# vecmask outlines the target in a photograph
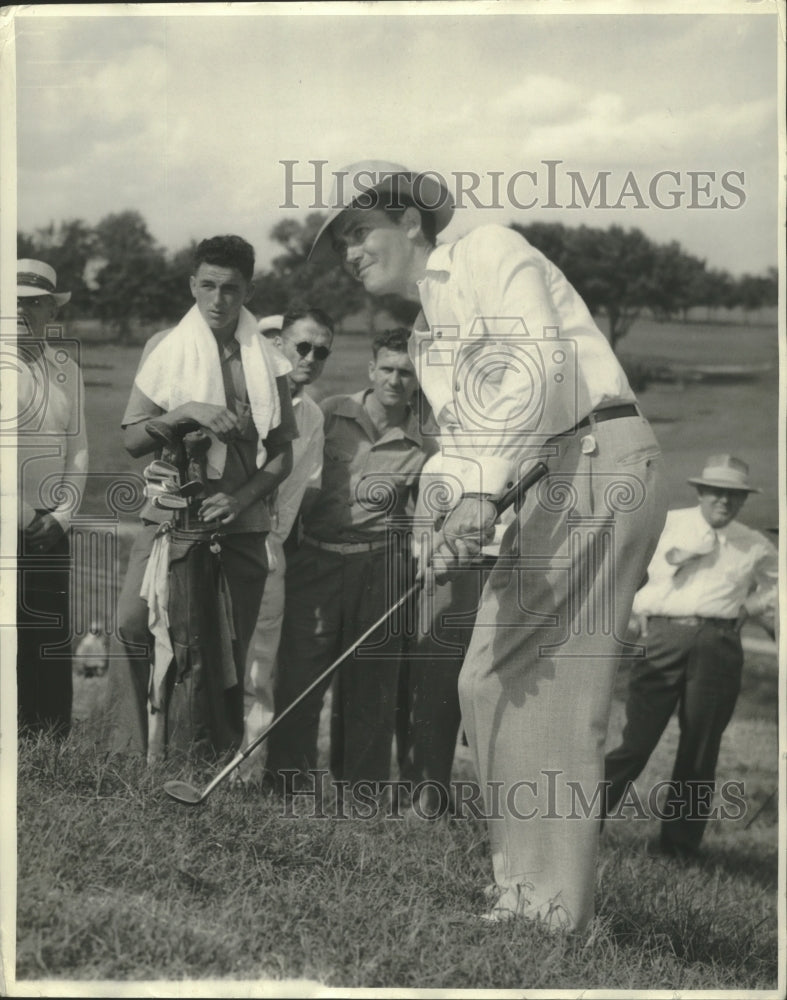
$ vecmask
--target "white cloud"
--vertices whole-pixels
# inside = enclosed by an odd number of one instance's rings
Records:
[[[416,17],[265,16],[251,17],[120,18],[54,18],[48,34],[36,20],[36,35],[19,45],[20,226],[27,228],[72,216],[95,222],[108,212],[139,208],[155,236],[173,248],[205,232],[240,230],[263,251],[268,231],[282,214],[283,159],[327,159],[330,171],[365,156],[387,158],[444,172],[529,169],[545,158],[563,159],[565,169],[635,171],[647,177],[658,169],[758,169],[772,200],[775,189],[775,91],[768,90],[775,56],[770,37],[747,19],[746,48],[728,18]],[[700,240],[696,222],[681,213],[668,213],[676,239],[685,231]],[[716,220],[708,254],[723,252],[725,220]],[[773,254],[773,239],[751,236],[762,257]],[[654,218],[636,223],[665,228]]]

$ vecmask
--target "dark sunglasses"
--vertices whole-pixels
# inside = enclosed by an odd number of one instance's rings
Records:
[[[308,342],[300,342],[294,345],[297,352],[300,357],[305,358],[311,353],[313,353],[314,359],[319,362],[327,359],[331,352],[329,348],[324,346],[316,346]]]

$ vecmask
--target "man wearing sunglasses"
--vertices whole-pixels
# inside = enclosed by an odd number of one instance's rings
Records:
[[[351,395],[334,396],[322,401],[325,439],[322,484],[315,502],[303,512],[301,545],[288,564],[284,619],[275,692],[276,711],[284,709],[395,602],[405,576],[405,545],[395,527],[408,527],[415,486],[427,455],[418,419],[410,404],[417,387],[416,373],[407,351],[407,330],[395,329],[382,334],[375,339],[369,370],[371,387]],[[398,635],[380,630],[340,669],[333,688],[330,762],[333,779],[357,790],[359,782],[370,783],[372,795],[389,778],[401,642]],[[325,688],[301,704],[270,736],[267,767],[278,790],[286,789],[294,771],[303,775],[317,767],[317,733]]]
[[[323,417],[319,406],[304,390],[319,378],[330,353],[333,339],[333,320],[322,310],[305,305],[290,308],[284,315],[265,317],[258,322],[259,330],[282,351],[293,368],[287,376],[299,436],[293,443],[293,464],[291,473],[280,485],[272,504],[271,529],[267,537],[268,575],[246,663],[244,748],[272,721],[274,711],[273,686],[285,604],[286,541],[301,510],[308,510],[320,490],[323,460]],[[259,751],[248,759],[238,771],[239,779],[249,783],[262,775],[264,743]]]

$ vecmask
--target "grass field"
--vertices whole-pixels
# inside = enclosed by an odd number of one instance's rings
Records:
[[[223,995],[301,995],[307,986],[286,986],[293,979],[335,987],[456,990],[666,990],[760,990],[777,996],[777,923],[778,815],[773,792],[777,784],[779,688],[775,656],[749,652],[737,712],[724,737],[718,779],[744,782],[747,813],[741,820],[710,823],[702,861],[682,864],[649,855],[648,842],[659,829],[655,820],[608,823],[601,843],[597,887],[597,917],[588,937],[550,936],[528,925],[483,925],[475,916],[483,910],[481,890],[491,877],[484,825],[474,820],[437,824],[414,820],[335,821],[283,816],[279,803],[222,786],[198,810],[180,807],[162,794],[168,765],[148,769],[135,761],[108,757],[99,750],[106,679],[75,678],[75,732],[60,748],[45,739],[20,747],[18,782],[17,978],[28,986],[54,980],[52,995],[79,995],[83,985],[109,997],[135,981],[169,981],[148,989],[148,995],[169,995],[195,979],[192,995],[207,995],[207,980],[226,980]],[[776,370],[751,383],[654,384],[639,397],[666,454],[674,507],[694,501],[685,481],[713,451],[732,450],[746,459],[764,492],[748,501],[743,520],[764,530],[777,525],[776,434],[778,383]],[[85,516],[106,514],[106,491],[119,474],[142,470],[122,449],[119,426],[140,349],[86,344],[83,351],[93,475],[85,507]],[[642,322],[622,345],[639,356],[734,362],[774,358],[775,330],[765,328],[679,327]],[[367,341],[340,336],[315,396],[353,390],[366,384]],[[674,718],[640,781],[642,788],[670,775],[678,731]],[[622,729],[626,671],[620,670],[608,741],[614,745]],[[467,750],[458,746],[455,777],[472,778]],[[131,530],[134,518],[126,511],[121,520]],[[326,760],[325,725],[320,748]]]
[[[58,749],[45,739],[22,748],[19,761],[18,976],[21,980],[54,980],[89,984],[155,980],[305,980],[337,988],[573,990],[579,989],[775,991],[777,983],[777,811],[773,800],[777,763],[775,659],[750,656],[738,711],[726,734],[719,766],[719,781],[743,780],[748,813],[741,820],[710,823],[703,860],[686,864],[650,856],[647,844],[657,831],[657,821],[608,822],[601,844],[597,884],[597,917],[587,938],[553,937],[530,926],[484,926],[477,918],[491,867],[483,825],[472,819],[445,824],[377,818],[369,822],[287,817],[278,802],[222,786],[199,809],[175,805],[162,793],[167,767],[146,768],[129,759],[106,758],[93,744],[101,725],[102,680],[77,679],[81,718],[68,742]],[[674,720],[637,785],[643,789],[669,774],[677,736]],[[471,778],[466,748],[458,747],[455,777]],[[609,740],[615,741],[622,725],[622,704],[615,701]],[[327,733],[323,724],[320,745],[325,759]],[[112,984],[98,995],[114,995]]]

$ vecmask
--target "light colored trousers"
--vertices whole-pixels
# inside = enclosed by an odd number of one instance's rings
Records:
[[[246,748],[271,722],[274,716],[274,690],[277,662],[285,604],[285,582],[286,560],[282,540],[272,533],[267,536],[268,573],[256,623],[247,655],[244,682],[244,732],[242,749]],[[239,772],[243,778],[261,777],[264,769],[265,747],[265,743],[239,767]]]
[[[660,450],[646,420],[634,416],[597,423],[585,431],[554,438],[544,448],[550,474],[533,490],[503,538],[500,557],[487,582],[459,682],[462,717],[484,798],[499,909],[546,922],[547,926],[584,930],[594,914],[595,870],[603,797],[604,749],[617,659],[640,651],[623,643],[635,591],[642,583],[667,513]]]

